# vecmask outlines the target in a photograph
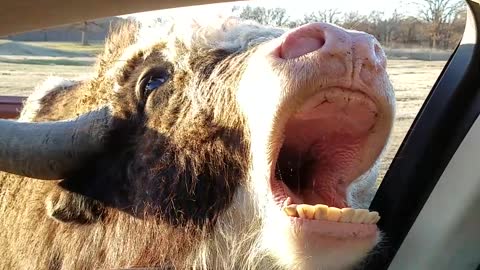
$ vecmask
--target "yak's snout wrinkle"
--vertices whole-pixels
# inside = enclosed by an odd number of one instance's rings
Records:
[[[384,53],[375,37],[369,34],[363,33],[352,33],[353,46],[352,47],[354,51],[354,61],[363,63],[364,67],[367,66],[376,70],[380,68],[386,69],[386,58]]]

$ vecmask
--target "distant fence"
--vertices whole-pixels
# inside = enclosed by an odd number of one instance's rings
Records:
[[[388,59],[405,59],[414,60],[435,61],[447,61],[453,52],[453,50],[443,50],[424,48],[383,48],[386,54]]]
[[[89,42],[103,42],[107,36],[111,27],[115,25],[123,22],[127,20],[119,17],[108,17],[106,18],[102,18],[95,20],[89,21],[86,27],[81,22],[72,24],[44,29],[40,29],[27,32],[0,37],[0,39],[6,39],[16,41],[39,41],[62,42],[80,42],[82,39],[82,33],[84,30]]]

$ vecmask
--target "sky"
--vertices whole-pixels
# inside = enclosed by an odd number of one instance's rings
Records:
[[[257,6],[263,6],[267,8],[281,7],[286,9],[289,16],[293,19],[301,19],[305,13],[309,13],[313,11],[336,8],[344,12],[357,11],[361,14],[367,15],[374,10],[383,12],[388,16],[396,9],[405,14],[416,15],[418,7],[415,2],[419,0],[326,0],[251,0],[249,1],[241,1],[226,3],[213,4],[196,6],[184,8],[169,9],[132,14],[129,15],[141,19],[148,19],[165,16],[175,16],[176,19],[183,16],[190,17],[197,17],[201,14],[212,17],[217,14],[229,14],[233,6],[242,6],[246,5]]]

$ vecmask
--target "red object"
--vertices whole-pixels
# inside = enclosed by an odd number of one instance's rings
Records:
[[[27,97],[13,96],[0,96],[0,118],[9,119],[17,119],[23,106],[23,103],[26,98]]]

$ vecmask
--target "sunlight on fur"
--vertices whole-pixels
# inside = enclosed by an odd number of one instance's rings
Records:
[[[238,89],[232,94],[245,118],[250,150],[248,156],[250,163],[247,178],[235,191],[232,203],[219,214],[219,218],[211,234],[205,231],[195,247],[188,251],[188,259],[183,263],[196,269],[279,269],[303,269],[307,270],[324,269],[334,270],[347,269],[362,260],[365,256],[380,240],[380,234],[362,239],[345,239],[302,231],[292,224],[292,219],[283,212],[276,202],[269,182],[272,175],[272,168],[284,138],[283,129],[289,117],[298,109],[298,105],[305,100],[306,96],[317,90],[313,84],[321,88],[339,78],[321,78],[315,81],[306,79],[305,66],[286,66],[296,61],[291,61],[286,64],[273,64],[273,49],[279,46],[279,39],[288,29],[266,27],[250,21],[240,21],[235,18],[220,18],[207,19],[203,18],[179,23],[167,22],[162,23],[143,21],[134,43],[127,47],[105,75],[110,81],[124,71],[132,58],[139,55],[145,60],[153,49],[154,45],[165,44],[162,54],[179,70],[191,71],[189,67],[190,48],[200,48],[207,51],[221,49],[231,53],[249,51],[248,63],[238,83]],[[379,166],[378,160],[349,187],[346,199],[351,207],[367,207],[374,193],[374,186]],[[30,109],[22,114],[20,121],[30,121],[41,107],[40,100],[51,92],[74,86],[78,81],[69,81],[56,78],[50,78],[36,89],[27,102]],[[201,107],[199,103],[208,103],[201,99],[195,99],[193,91],[184,95],[193,108],[193,112]],[[113,91],[118,94],[124,89],[114,82]],[[305,90],[300,80],[306,80],[311,87]],[[187,52],[178,50],[178,46],[185,46]]]

